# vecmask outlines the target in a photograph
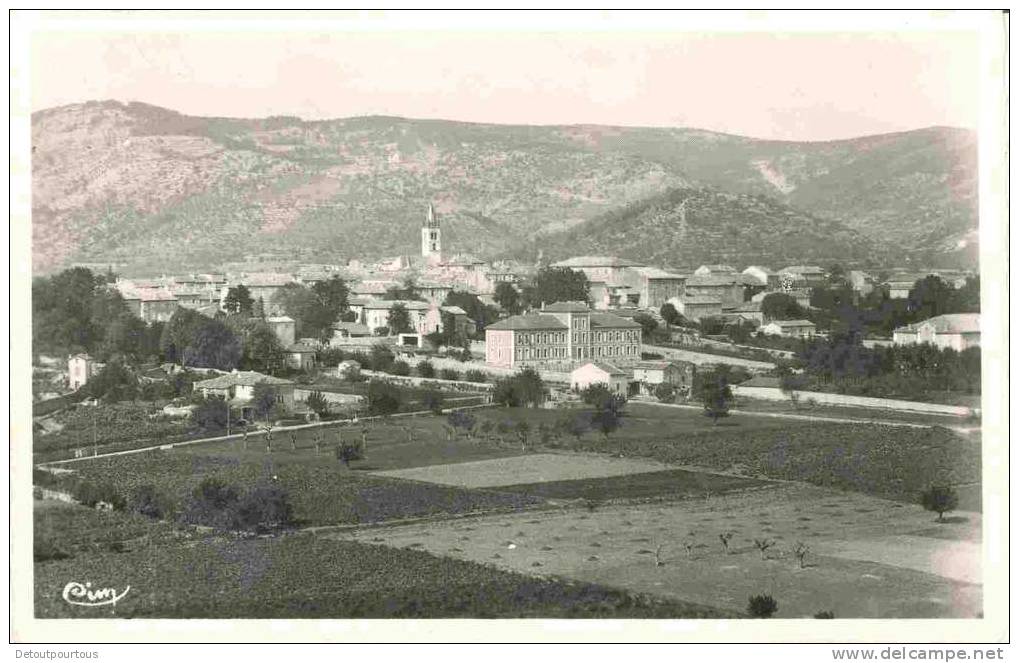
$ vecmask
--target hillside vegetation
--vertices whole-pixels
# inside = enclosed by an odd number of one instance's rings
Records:
[[[729,197],[714,207],[743,219],[766,219],[767,225],[840,223],[883,244],[893,239],[904,252],[951,252],[976,230],[975,138],[967,131],[940,128],[827,143],[796,143],[763,141],[696,130],[573,126],[506,126],[383,117],[365,117],[311,122],[285,116],[256,120],[192,117],[149,105],[104,100],[35,112],[32,123],[34,271],[45,273],[73,261],[125,263],[127,271],[158,272],[213,265],[253,254],[285,254],[304,261],[336,261],[352,257],[372,258],[416,252],[417,231],[428,201],[441,213],[447,247],[488,255],[527,245],[535,235],[556,234],[611,212],[627,215],[629,206],[654,205],[668,189],[709,189]],[[728,251],[713,233],[694,234],[689,251],[716,255]],[[797,257],[803,261],[828,254],[831,247],[809,240]],[[682,229],[663,224],[663,245],[675,245]],[[747,236],[760,236],[764,229],[747,226]],[[606,243],[597,252],[612,252],[619,248]],[[803,227],[808,239],[818,235]]]

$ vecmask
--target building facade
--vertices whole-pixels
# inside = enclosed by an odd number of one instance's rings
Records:
[[[579,364],[591,361],[600,361],[619,366],[633,365],[641,359],[641,327],[638,323],[612,314],[594,311],[583,302],[559,302],[544,307],[541,311],[510,317],[486,327],[486,363],[494,366],[514,369],[527,366],[552,370],[571,370]]]
[[[916,323],[895,329],[893,333],[893,342],[897,345],[908,345],[929,344],[942,349],[952,349],[959,351],[980,346],[980,313],[950,314],[938,316]]]
[[[603,384],[614,394],[621,396],[627,396],[630,374],[618,367],[606,362],[586,362],[572,371],[570,377],[571,388],[578,392],[596,384]]]

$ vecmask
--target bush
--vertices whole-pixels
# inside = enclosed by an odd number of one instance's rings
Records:
[[[499,379],[493,391],[493,402],[511,407],[529,406],[536,407],[540,406],[545,397],[545,387],[540,375],[533,369],[527,367],[512,377]]]
[[[671,403],[675,401],[676,393],[675,387],[669,383],[662,383],[655,386],[654,393],[655,397],[662,403]]]
[[[306,403],[311,410],[321,417],[323,417],[329,414],[329,404],[322,393],[318,391],[314,391],[306,398]]]
[[[190,419],[193,426],[204,432],[213,432],[225,429],[227,424],[228,406],[224,399],[216,397],[211,397],[200,400],[191,411]]]
[[[422,361],[416,367],[416,373],[422,378],[429,379],[434,378],[436,372],[434,366],[428,361]]]
[[[422,403],[424,407],[433,413],[440,414],[444,406],[444,398],[441,393],[432,389],[430,389],[422,393]]]
[[[151,484],[144,484],[137,487],[133,492],[128,504],[131,511],[135,512],[147,517],[159,520],[164,518],[169,511],[169,502],[165,496],[158,492],[155,486]]]
[[[82,504],[91,508],[95,508],[100,503],[105,503],[111,505],[114,510],[121,510],[126,506],[126,501],[123,496],[118,493],[114,486],[108,483],[96,484],[89,481],[82,481],[76,484],[72,492],[72,496]]]
[[[368,384],[367,393],[367,402],[369,412],[374,415],[386,415],[396,413],[400,408],[402,404],[402,392],[394,385],[378,380],[373,380]]]
[[[402,360],[397,360],[392,363],[388,372],[393,375],[398,376],[409,376],[411,372],[411,368],[407,362]]]
[[[349,467],[350,462],[358,460],[363,460],[365,456],[364,451],[360,443],[353,443],[345,442],[336,448],[336,458],[346,466]]]
[[[777,603],[773,597],[767,594],[751,596],[748,602],[748,611],[749,615],[755,618],[770,618],[777,610]]]
[[[441,371],[441,379],[454,381],[460,379],[460,373],[455,369],[446,368]]]
[[[488,375],[484,371],[477,369],[470,369],[464,374],[464,378],[466,381],[478,383],[486,383],[488,379]]]
[[[233,529],[234,521],[234,512],[239,499],[239,494],[235,487],[216,477],[207,477],[195,488],[189,501],[182,515],[183,520],[188,523],[213,527],[221,529]]]
[[[33,556],[34,562],[41,562],[52,561],[70,558],[70,554],[59,547],[57,543],[47,538],[38,536],[34,538],[33,547]]]
[[[276,530],[287,527],[293,523],[293,511],[287,492],[281,487],[274,485],[261,485],[252,489],[238,501],[235,508],[234,527],[248,531],[259,532],[264,532]]]
[[[814,615],[814,619],[834,619],[835,615],[833,611],[828,610],[826,611],[820,611]]]
[[[938,522],[942,522],[944,513],[954,510],[958,504],[958,496],[955,490],[949,485],[933,485],[921,494],[921,504],[925,510],[938,513]]]

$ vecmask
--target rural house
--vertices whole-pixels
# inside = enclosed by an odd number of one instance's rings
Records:
[[[604,384],[612,393],[623,396],[627,396],[629,381],[629,374],[620,368],[606,362],[587,362],[572,371],[570,379],[571,387],[577,391],[581,391],[595,384]]]
[[[696,370],[694,363],[675,360],[648,360],[639,362],[635,365],[633,378],[640,386],[641,393],[648,395],[653,395],[655,388],[661,384],[671,384],[682,394],[687,395],[692,388]]]
[[[294,385],[292,381],[262,374],[254,371],[235,371],[215,378],[194,382],[194,390],[201,393],[204,397],[219,397],[227,401],[231,408],[239,410],[242,418],[252,422],[255,414],[252,402],[255,386],[259,384],[269,385],[276,391],[276,406],[286,412],[292,411],[294,407]]]
[[[798,338],[808,338],[816,335],[816,328],[815,324],[807,320],[774,320],[761,327],[761,331],[768,335]]]
[[[949,314],[933,317],[923,321],[895,329],[892,334],[895,345],[905,345],[930,344],[941,349],[951,348],[957,351],[980,346],[980,313],[963,313],[961,314]]]

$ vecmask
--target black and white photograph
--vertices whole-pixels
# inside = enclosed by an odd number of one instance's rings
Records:
[[[897,642],[1008,642],[1007,12],[529,11],[22,11],[12,10],[10,304],[12,642],[235,641]],[[224,630],[187,631],[199,619]]]

